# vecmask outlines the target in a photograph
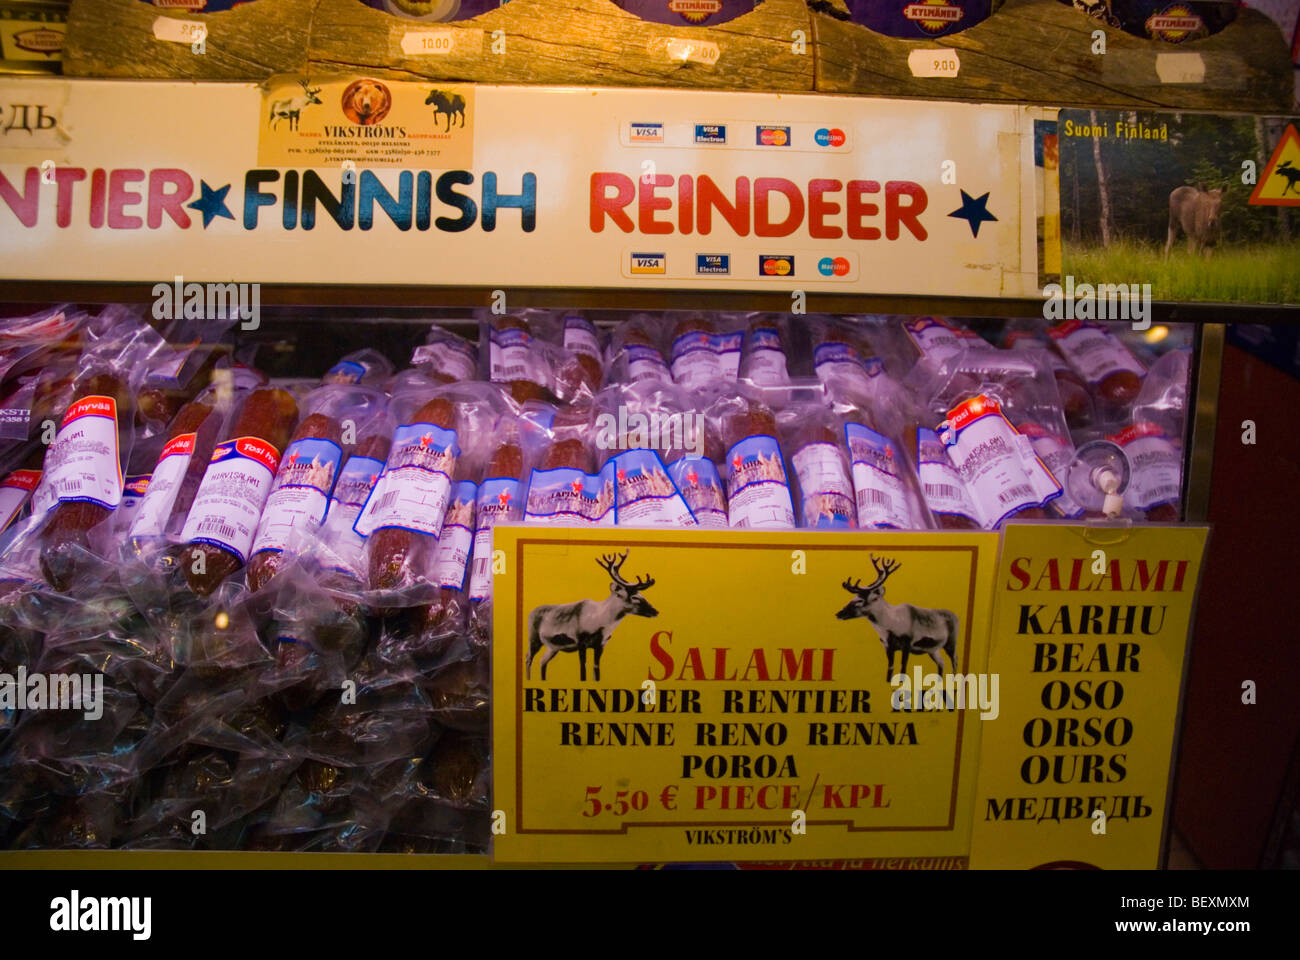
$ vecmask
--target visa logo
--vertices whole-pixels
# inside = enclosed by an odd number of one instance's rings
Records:
[[[630,128],[630,141],[635,142],[646,143],[651,142],[662,143],[664,140],[662,123],[631,123]]]
[[[697,260],[696,271],[697,275],[730,275],[730,256],[719,254],[697,254]]]
[[[639,253],[633,252],[631,256],[630,273],[634,275],[665,274],[666,270],[666,253]]]
[[[696,143],[726,143],[726,126],[721,124],[696,124],[694,128],[695,132],[694,139]]]

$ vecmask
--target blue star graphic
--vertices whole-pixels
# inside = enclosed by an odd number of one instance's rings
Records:
[[[979,229],[982,222],[998,220],[987,209],[987,204],[990,193],[986,193],[979,198],[972,198],[965,190],[961,190],[962,207],[952,212],[947,216],[967,220],[971,228],[973,236],[978,237]]]
[[[226,196],[231,188],[230,183],[214,191],[206,182],[201,180],[201,198],[186,205],[201,212],[203,216],[203,225],[206,230],[212,220],[219,216],[234,220],[234,216],[227,207],[225,201]]]

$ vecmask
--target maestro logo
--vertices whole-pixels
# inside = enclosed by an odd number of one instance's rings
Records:
[[[842,129],[836,128],[819,128],[814,135],[814,139],[817,145],[825,147],[839,147],[844,145],[846,141],[846,135]]]
[[[727,141],[726,126],[721,124],[696,124],[694,128],[694,142],[701,144],[725,144]]]
[[[903,8],[903,15],[929,33],[939,33],[962,19],[964,15],[962,8],[946,0],[921,0],[921,2],[910,3]]]
[[[1149,34],[1169,42],[1181,42],[1198,37],[1204,30],[1204,21],[1187,6],[1181,4],[1177,4],[1149,17],[1145,25]]]
[[[785,277],[794,275],[794,255],[761,255],[759,259],[759,272],[761,276],[772,277]]]
[[[386,117],[392,106],[392,95],[390,89],[382,82],[370,79],[362,79],[352,82],[344,91],[341,98],[342,110],[352,123],[365,126],[376,124]]]
[[[762,146],[788,146],[791,142],[791,128],[787,126],[765,125],[757,125],[756,130],[756,144]]]
[[[818,271],[822,276],[831,277],[842,277],[847,276],[850,270],[850,263],[846,257],[827,257],[821,258],[818,262]]]

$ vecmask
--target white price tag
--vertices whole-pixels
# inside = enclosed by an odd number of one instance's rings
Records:
[[[400,45],[403,53],[409,56],[436,56],[454,54],[468,54],[476,50],[481,50],[483,43],[483,31],[479,29],[469,29],[459,30],[444,29],[440,30],[410,30],[403,33]]]
[[[912,75],[918,78],[957,77],[960,69],[960,60],[956,49],[916,49],[910,52],[908,62]]]
[[[714,66],[720,58],[720,47],[716,43],[700,40],[681,38],[654,38],[647,45],[648,52],[654,55],[661,55],[670,60],[695,62],[708,66]]]
[[[1156,73],[1163,84],[1185,84],[1202,83],[1205,78],[1205,63],[1201,54],[1193,52],[1183,52],[1179,53],[1158,53],[1156,57]]]
[[[164,17],[157,17],[153,23],[153,33],[156,39],[164,41],[188,44],[194,44],[205,40],[208,33],[207,25],[203,22],[168,18]]]

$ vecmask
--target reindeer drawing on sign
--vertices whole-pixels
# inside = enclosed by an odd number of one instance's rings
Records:
[[[459,116],[461,128],[465,126],[465,100],[461,95],[433,89],[426,98],[425,105],[434,104],[434,120],[440,114],[446,114],[446,132],[450,130],[454,116]]]
[[[281,120],[288,120],[290,132],[297,130],[302,110],[308,106],[323,104],[319,97],[322,88],[310,88],[308,80],[298,80],[304,91],[304,96],[284,98],[272,101],[268,121],[270,127],[273,131]]]
[[[657,616],[658,611],[640,594],[656,582],[649,577],[630,582],[621,577],[620,570],[628,555],[627,550],[619,557],[606,555],[596,562],[611,576],[610,596],[599,601],[589,599],[568,604],[538,606],[529,615],[530,642],[526,663],[526,677],[531,680],[531,665],[536,654],[545,647],[540,664],[542,681],[546,680],[547,663],[559,652],[578,652],[581,681],[586,681],[586,659],[588,649],[594,653],[594,679],[599,683],[601,656],[615,629],[624,617],[632,615],[650,618]]]
[[[842,586],[856,597],[835,615],[842,621],[865,616],[876,629],[888,658],[886,681],[890,682],[894,674],[895,651],[902,651],[901,672],[905,674],[910,653],[926,654],[936,663],[940,676],[944,673],[943,653],[947,653],[955,673],[957,669],[955,657],[958,622],[956,615],[949,611],[919,608],[909,604],[892,605],[884,601],[884,582],[900,565],[887,559],[882,563],[872,555],[871,559],[877,575],[873,583],[865,587],[846,578]]]

